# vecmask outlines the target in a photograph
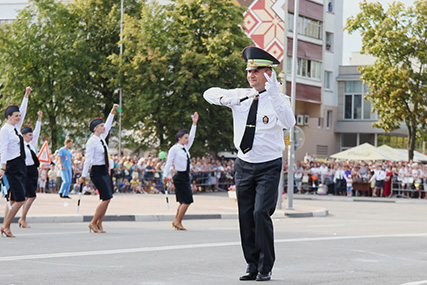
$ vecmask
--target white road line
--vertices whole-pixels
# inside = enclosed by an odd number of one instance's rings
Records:
[[[21,234],[20,232],[19,236],[38,236],[55,235],[63,235],[80,234],[84,234],[89,232],[87,231],[75,231],[71,232],[52,232],[34,233],[27,233]]]
[[[40,259],[87,256],[121,254],[132,253],[149,252],[173,250],[219,247],[232,246],[240,246],[240,242],[225,242],[221,243],[205,243],[199,244],[179,245],[165,246],[151,247],[135,248],[121,249],[105,250],[93,251],[71,252],[63,252],[47,254],[40,254],[16,256],[10,256],[0,257],[0,262],[3,261],[31,260]],[[405,234],[383,235],[350,236],[335,236],[325,237],[305,238],[283,239],[275,240],[275,243],[309,242],[318,241],[343,240],[352,239],[390,238],[397,237],[418,237],[427,236],[427,233],[419,233],[417,234]]]
[[[424,281],[419,281],[413,282],[402,284],[403,285],[420,285],[427,284],[427,280],[422,280]]]

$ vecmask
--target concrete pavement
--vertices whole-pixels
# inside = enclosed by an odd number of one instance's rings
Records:
[[[177,205],[174,195],[169,194],[169,206],[166,202],[165,195],[161,194],[128,194],[116,193],[110,204],[105,221],[172,221],[176,211]],[[78,195],[71,195],[71,199],[60,198],[58,194],[39,194],[30,211],[28,218],[28,223],[63,222],[89,222],[99,202],[98,195],[82,195],[78,213],[77,208]],[[355,197],[294,194],[293,210],[287,209],[289,202],[285,199],[282,204],[282,209],[277,209],[274,214],[274,218],[326,217],[329,213],[328,209],[320,207],[306,205],[305,201],[315,200],[324,201],[358,202],[416,204],[427,204],[427,199],[382,198],[374,197]],[[214,193],[198,193],[194,195],[194,202],[190,207],[185,217],[186,220],[195,219],[237,219],[237,204],[235,200],[228,198],[227,193],[216,192]],[[0,223],[4,216],[5,199],[0,199]],[[20,211],[14,221],[16,222],[20,216]]]
[[[172,221],[178,204],[175,199],[175,195],[169,195],[169,204],[166,203],[165,195],[161,194],[128,194],[116,193],[109,206],[105,221]],[[71,199],[60,198],[58,194],[41,194],[39,193],[28,215],[28,223],[61,222],[85,222],[90,221],[95,210],[99,202],[98,195],[82,195],[79,210],[77,213],[77,205],[78,195],[70,195]],[[214,192],[216,193],[198,193],[194,195],[194,202],[190,207],[184,219],[237,219],[237,204],[235,200],[228,198],[227,193]],[[306,206],[296,201],[293,206],[293,210],[287,210],[287,199],[282,203],[282,209],[275,212],[274,217],[322,217],[328,215],[328,210],[320,207]],[[0,222],[4,216],[5,199],[0,199]],[[16,222],[21,214],[19,211],[15,220]],[[295,195],[297,201],[299,195]]]

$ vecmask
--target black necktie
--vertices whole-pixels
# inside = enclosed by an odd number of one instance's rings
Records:
[[[30,151],[35,166],[38,167],[40,166],[40,163],[38,159],[36,154],[35,153],[31,148],[30,145],[27,145],[27,146]]]
[[[15,134],[19,137],[20,143],[20,156],[23,161],[25,161],[26,155],[25,157],[24,141],[22,135],[21,135],[17,132],[16,128],[14,128]]]
[[[245,130],[241,141],[240,148],[243,153],[246,153],[252,149],[256,126],[256,121],[259,97],[258,94],[254,99],[250,107],[250,108],[247,119]],[[262,90],[257,93],[260,94],[266,91],[267,90]]]
[[[103,140],[102,139],[100,140],[104,149],[104,155],[105,165],[107,168],[108,169],[109,169],[109,165],[108,152],[105,144]]]
[[[184,146],[183,149],[186,154],[187,159],[187,163],[186,172],[189,172],[190,170],[190,159],[188,153],[185,148]]]

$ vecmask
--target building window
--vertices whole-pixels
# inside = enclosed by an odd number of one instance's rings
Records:
[[[372,145],[375,145],[375,134],[366,134],[360,133],[359,136],[359,145],[364,143],[368,143]]]
[[[322,118],[318,118],[318,128],[322,128],[322,123],[323,119]]]
[[[329,129],[331,128],[332,122],[332,112],[333,111],[329,110],[327,112],[326,124],[326,128]]]
[[[325,49],[330,52],[333,52],[333,44],[334,40],[333,42],[334,37],[333,33],[326,32],[326,42]]]
[[[297,76],[314,79],[321,80],[321,77],[322,63],[317,61],[306,59],[298,58],[297,61]],[[288,74],[292,74],[292,57],[288,56],[287,65],[287,72]]]
[[[387,145],[393,148],[403,149],[407,149],[408,147],[408,139],[407,137],[399,136],[394,136],[386,134],[378,134],[377,137],[377,146],[386,145]],[[423,143],[422,140],[416,140],[415,150],[419,151],[423,151],[422,147]]]
[[[331,82],[332,76],[332,72],[328,71],[325,71],[324,74],[324,88],[327,89],[331,89]]]
[[[356,146],[357,146],[357,134],[355,133],[345,133],[341,134],[341,143],[342,149],[345,149],[350,148]]]
[[[328,7],[327,5],[328,12],[332,13],[334,10],[334,5],[333,0],[329,0],[328,3]]]
[[[344,102],[344,119],[351,120],[371,120],[375,119],[375,114],[372,113],[372,106],[370,102],[363,99],[365,94],[369,91],[366,85],[359,81],[345,81]]]
[[[298,34],[310,37],[317,39],[322,39],[322,22],[317,20],[312,19],[301,16],[299,16],[297,26],[298,24]],[[294,14],[288,13],[288,31],[293,32],[293,30]]]

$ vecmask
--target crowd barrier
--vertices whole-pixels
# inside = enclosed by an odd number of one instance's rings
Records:
[[[399,179],[395,176],[392,180],[392,185],[391,189],[392,191],[392,195],[396,197],[411,198],[420,198],[424,192],[424,198],[427,194],[427,179],[420,180],[422,181],[420,182],[416,182],[412,177],[408,177],[402,180],[403,179]]]
[[[234,184],[234,180],[233,176],[229,173],[224,171],[190,171],[190,180],[193,192],[206,192],[227,191],[230,186]],[[142,185],[146,191],[155,189],[163,193],[165,192],[165,186],[162,182],[162,172],[152,171],[153,172],[143,173],[138,173],[138,180],[142,181]],[[117,184],[120,184],[126,177],[117,178]],[[170,187],[169,192],[173,193],[173,187]],[[132,174],[127,177],[128,181]]]

